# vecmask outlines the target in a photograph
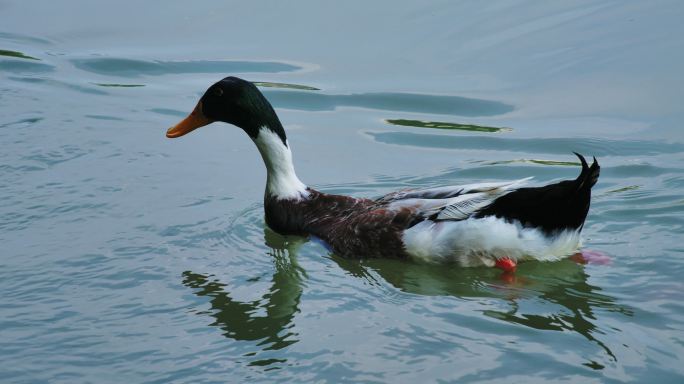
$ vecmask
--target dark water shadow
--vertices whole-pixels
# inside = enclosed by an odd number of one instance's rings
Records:
[[[144,75],[153,76],[172,74],[211,73],[217,73],[221,74],[253,72],[264,73],[291,72],[303,69],[298,66],[286,63],[271,61],[260,62],[256,61],[204,60],[176,61],[149,61],[120,58],[100,58],[71,59],[74,66],[82,70],[97,74],[126,77],[136,77]]]
[[[210,326],[220,327],[225,337],[239,341],[256,341],[260,351],[279,350],[299,341],[297,332],[292,331],[295,314],[299,312],[299,306],[306,274],[296,261],[296,249],[306,240],[302,238],[286,238],[278,235],[267,229],[264,235],[266,244],[272,250],[268,253],[272,258],[274,269],[269,290],[257,300],[242,302],[232,297],[230,284],[219,281],[210,274],[205,274],[188,271],[184,272],[182,283],[193,290],[197,296],[210,298],[211,310],[210,316],[216,320]],[[254,366],[267,366],[274,363],[284,363],[285,359],[257,358],[248,364]],[[264,316],[257,314],[265,312]],[[257,356],[257,352],[251,355]]]
[[[55,67],[51,65],[43,63],[39,63],[26,60],[18,59],[16,60],[0,60],[0,72],[8,72],[16,74],[31,73],[45,73],[54,71]]]
[[[263,90],[263,92],[275,107],[298,110],[311,111],[332,111],[339,107],[355,107],[391,111],[464,116],[491,116],[504,114],[514,110],[513,106],[497,101],[469,98],[457,96],[421,94],[409,93],[369,93],[347,94],[328,94],[309,92],[295,92],[275,90]]]
[[[573,151],[598,156],[614,155],[618,156],[655,155],[666,153],[679,153],[684,152],[684,144],[678,143],[651,141],[638,141],[578,138],[509,138],[477,136],[422,134],[407,132],[368,132],[367,134],[377,142],[388,144],[438,149],[471,150],[484,150],[501,151],[502,147],[507,151],[516,152],[554,154],[567,154]]]

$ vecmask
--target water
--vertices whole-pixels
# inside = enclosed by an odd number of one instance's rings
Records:
[[[520,2],[355,3],[239,4],[168,2],[0,2],[0,292],[0,374],[2,382],[430,382],[567,381],[590,382],[682,382],[683,324],[684,138],[681,127],[684,56],[683,6],[678,2],[575,1],[558,3]],[[493,269],[460,269],[389,260],[349,261],[329,254],[321,244],[298,238],[284,238],[265,229],[261,202],[266,174],[258,154],[244,132],[218,123],[176,140],[165,139],[165,130],[190,111],[207,85],[228,74],[270,84],[262,87],[286,125],[300,178],[323,191],[374,197],[398,188],[534,177],[537,184],[574,177],[579,171],[571,150],[598,157],[603,169],[584,232],[585,248],[610,255],[611,263],[581,265],[571,260],[522,264],[513,279]]]

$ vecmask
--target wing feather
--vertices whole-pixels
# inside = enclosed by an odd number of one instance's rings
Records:
[[[432,217],[436,220],[463,220],[480,210],[490,205],[498,198],[517,188],[532,178],[527,178],[514,181],[493,183],[483,183],[458,186],[441,187],[414,191],[402,191],[382,197],[378,202],[387,203],[389,209],[395,209],[410,208],[417,211],[421,215],[425,217]]]
[[[500,196],[484,192],[479,192],[460,196],[461,199],[459,199],[444,207],[438,214],[435,219],[438,220],[462,220],[466,219],[479,210],[488,206],[494,202],[494,200]]]
[[[398,191],[385,195],[375,201],[380,202],[390,202],[407,199],[446,199],[459,196],[459,195],[477,192],[482,192],[497,189],[507,189],[514,188],[532,179],[532,177],[512,181],[500,182],[478,183],[471,184],[446,186],[423,189]]]

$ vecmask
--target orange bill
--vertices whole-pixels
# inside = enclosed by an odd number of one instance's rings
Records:
[[[209,124],[213,122],[213,121],[207,118],[202,112],[202,102],[200,101],[191,113],[184,119],[180,122],[174,126],[168,129],[166,135],[167,138],[176,138],[184,135],[198,128]]]

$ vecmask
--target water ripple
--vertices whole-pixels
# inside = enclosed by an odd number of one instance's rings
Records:
[[[153,76],[172,74],[213,73],[221,74],[236,73],[267,73],[290,72],[302,69],[301,67],[291,64],[273,61],[250,61],[216,60],[165,61],[159,60],[151,61],[122,58],[92,58],[72,59],[71,62],[76,68],[93,73],[104,75],[127,77],[136,77],[144,75]]]
[[[299,92],[264,90],[264,94],[274,106],[281,108],[310,111],[331,111],[341,107],[353,107],[382,110],[465,116],[491,116],[504,114],[513,111],[515,107],[501,102],[455,96],[408,93],[361,93],[345,95],[341,95],[307,92]]]
[[[53,72],[55,69],[55,67],[49,64],[32,62],[21,60],[0,60],[0,71],[4,71],[17,74],[32,73],[42,73]]]
[[[44,78],[28,77],[10,77],[11,80],[17,81],[25,83],[36,84],[52,88],[58,88],[73,90],[81,93],[97,95],[107,95],[108,93],[99,89],[91,87],[85,85],[75,84],[68,82],[57,80]]]
[[[45,45],[50,45],[53,43],[46,39],[32,36],[14,33],[6,32],[0,32],[0,39],[20,43],[36,44]]]
[[[532,89],[516,66],[528,45],[539,51],[534,39],[502,39],[519,45],[502,49],[513,58],[497,65],[496,51],[435,58],[407,51],[408,62],[379,62],[393,72],[375,77],[353,57],[334,65],[316,53],[324,71],[305,72],[302,65],[278,61],[201,60],[228,52],[212,40],[183,47],[142,45],[127,32],[119,34],[106,17],[93,19],[77,29],[46,26],[61,43],[0,31],[0,144],[0,239],[3,249],[0,265],[3,380],[13,382],[382,382],[459,381],[681,382],[682,373],[684,307],[681,303],[684,219],[684,144],[678,135],[679,109],[650,88],[608,90],[598,78],[584,78],[600,93],[591,95],[549,80]],[[210,129],[177,142],[164,140],[162,128],[174,117],[187,116],[181,98],[196,97],[196,81],[249,72],[286,121],[300,128],[287,133],[296,144],[299,173],[327,191],[374,197],[393,190],[535,176],[534,185],[577,176],[579,168],[571,150],[597,156],[603,167],[583,234],[586,249],[609,254],[609,265],[580,264],[570,259],[546,263],[521,263],[515,276],[486,268],[461,269],[395,260],[347,260],[331,254],[317,239],[277,235],[265,227],[262,202],[263,168],[250,140],[227,130]],[[592,61],[585,48],[566,40],[564,49],[534,56],[530,63],[579,56],[589,74],[597,64],[623,86],[636,74],[633,59],[627,73],[612,69],[626,53],[654,58],[634,43],[643,40],[670,47],[671,36],[658,40],[625,17],[624,7],[608,7],[604,14],[620,22],[585,21],[594,26],[615,28],[622,48],[609,64]],[[485,7],[486,18],[517,26],[516,11],[527,18],[540,8],[518,11],[519,5]],[[474,19],[460,23],[459,36],[475,35],[492,40],[491,24]],[[305,60],[296,46],[270,47],[265,43],[257,57],[290,57]],[[422,19],[453,21],[440,6],[419,6]],[[394,76],[418,64],[436,72],[412,80]],[[441,75],[459,70],[463,58],[473,61],[473,67],[457,77]],[[429,91],[425,94],[390,92],[403,85]],[[16,0],[2,12],[24,7],[30,19],[30,6]],[[642,110],[633,99],[655,96]],[[401,127],[381,123],[395,114]],[[95,48],[113,57],[83,55]],[[558,45],[553,28],[540,28]],[[660,23],[670,10],[650,15]],[[469,126],[470,120],[454,116],[485,116]],[[532,24],[544,25],[543,9]],[[154,43],[151,36],[140,36],[142,44]],[[229,54],[249,53],[237,45]],[[479,98],[455,96],[462,93],[486,95]],[[425,129],[440,128],[468,129],[470,132]],[[272,22],[293,23],[287,15]],[[659,141],[666,129],[672,141]],[[508,125],[516,130],[493,134]],[[472,70],[498,77],[474,76]],[[179,61],[195,52],[195,60]]]
[[[516,152],[554,154],[569,154],[573,151],[598,156],[605,156],[609,155],[618,156],[655,155],[665,153],[677,153],[684,152],[684,144],[676,143],[641,140],[620,140],[581,138],[509,138],[474,136],[453,136],[404,132],[366,132],[369,136],[378,142],[388,144],[429,148],[462,150],[469,149],[500,151],[502,150]]]
[[[44,151],[38,150],[23,156],[22,160],[34,161],[48,167],[54,166],[58,164],[73,160],[92,153],[92,149],[84,149],[78,146],[70,144],[59,146],[61,147],[48,151]]]

